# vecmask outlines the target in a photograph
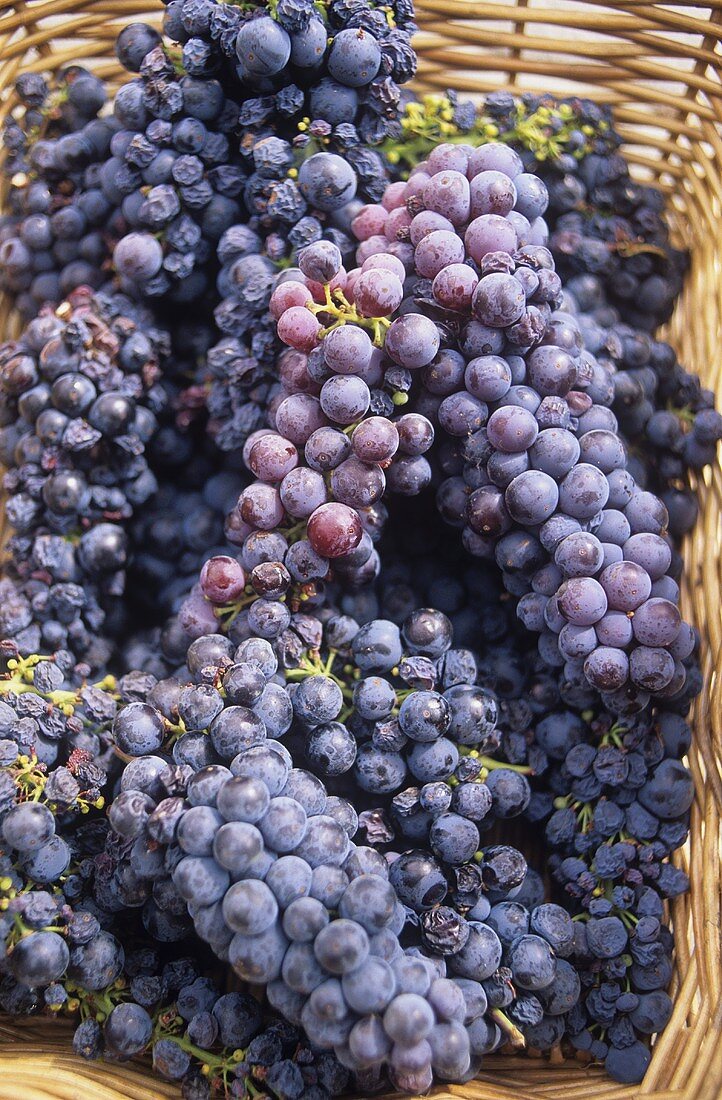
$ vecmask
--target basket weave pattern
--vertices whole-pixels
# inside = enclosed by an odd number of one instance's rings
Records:
[[[683,0],[674,7],[631,0],[611,6],[567,0],[509,0],[486,4],[475,0],[417,0],[419,69],[417,88],[472,93],[502,88],[586,95],[613,106],[627,155],[639,176],[653,181],[667,192],[676,241],[692,251],[692,271],[667,333],[687,368],[696,370],[722,403],[722,242],[718,234],[722,212],[722,0],[702,6]],[[722,469],[717,465],[699,486],[703,516],[685,548],[684,614],[702,631],[705,690],[695,706],[696,740],[689,758],[696,789],[689,847],[677,855],[692,879],[691,893],[674,901],[671,914],[677,949],[673,993],[676,1008],[668,1027],[656,1042],[653,1059],[642,1086],[615,1085],[601,1071],[572,1062],[552,1065],[529,1058],[488,1058],[481,1078],[467,1086],[436,1089],[434,1096],[472,1100],[606,1100],[718,1100],[722,1095],[722,867],[720,859],[720,818],[722,804]],[[0,15],[0,124],[12,104],[8,92],[19,72],[45,70],[73,62],[89,64],[104,78],[120,76],[112,44],[121,27],[137,18],[159,23],[160,9],[149,10],[148,0],[18,0]],[[180,1095],[175,1087],[150,1076],[146,1067],[82,1063],[69,1052],[69,1028],[42,1018],[0,1025],[0,1100],[162,1100]],[[0,305],[3,337],[13,330],[7,303]]]

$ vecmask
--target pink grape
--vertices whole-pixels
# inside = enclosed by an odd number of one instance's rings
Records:
[[[487,170],[503,172],[513,179],[524,171],[523,163],[519,155],[507,145],[497,142],[479,146],[469,155],[468,174],[470,179],[482,172]]]
[[[460,237],[454,232],[440,230],[431,233],[424,237],[416,248],[414,256],[414,261],[417,273],[423,277],[433,279],[444,269],[452,264],[458,265],[463,263],[465,256],[464,246]]]
[[[468,222],[470,214],[470,187],[468,179],[463,173],[451,170],[444,170],[432,176],[424,189],[423,196],[426,207],[446,217],[456,226],[461,226]]]
[[[319,507],[309,518],[307,526],[308,539],[313,549],[323,557],[331,559],[343,556],[355,548],[361,540],[362,526],[357,512],[346,505],[336,502],[330,502]]]
[[[265,436],[275,434],[271,428],[261,428],[251,433],[247,438],[243,445],[242,454],[242,460],[245,467],[249,468],[250,454],[252,449],[256,442]]]
[[[412,217],[408,210],[404,207],[400,207],[390,212],[384,227],[384,234],[388,241],[393,241],[403,239],[404,232],[407,231],[411,223]]]
[[[404,202],[422,199],[424,188],[431,178],[430,174],[423,169],[417,168],[412,173],[407,181],[404,193]]]
[[[432,291],[434,298],[442,307],[459,312],[466,312],[470,310],[473,295],[479,280],[472,268],[463,263],[453,263],[441,269],[433,280]]]
[[[201,570],[199,581],[204,595],[212,603],[218,605],[231,602],[239,598],[243,593],[246,582],[244,570],[238,561],[230,556],[218,555],[205,562]]]
[[[351,437],[351,444],[355,455],[364,462],[371,463],[384,463],[390,460],[399,448],[399,433],[395,424],[384,417],[372,416],[362,421],[355,429]]]
[[[277,332],[280,340],[289,346],[301,351],[308,352],[318,344],[318,335],[322,327],[316,316],[303,306],[295,305],[287,309],[280,317],[277,324]]]
[[[386,221],[388,217],[388,212],[381,204],[368,204],[363,206],[351,223],[351,230],[359,241],[365,240],[375,235],[383,235]]]
[[[423,210],[413,218],[410,227],[410,241],[415,248],[424,237],[433,232],[440,230],[454,232],[454,225],[446,218],[434,211],[428,210]]]
[[[390,271],[384,271],[378,268],[370,268],[361,272],[355,282],[354,289],[354,300],[357,308],[362,315],[369,317],[384,317],[390,315],[397,310],[403,298],[403,284],[396,275]]]
[[[285,311],[295,306],[305,307],[313,302],[313,298],[307,286],[299,282],[287,281],[277,285],[272,294],[269,305],[270,311],[275,319],[279,320]]]
[[[389,248],[389,243],[385,236],[375,235],[368,238],[360,243],[356,252],[356,259],[358,264],[362,265],[365,260],[376,254],[386,254]]]
[[[299,464],[298,451],[292,442],[277,434],[268,434],[257,440],[250,452],[248,463],[249,468],[257,478],[269,482],[280,482],[293,469]]]
[[[478,264],[490,252],[504,252],[511,253],[515,252],[518,246],[517,233],[508,220],[497,215],[490,214],[478,217],[471,222],[465,232],[464,241],[469,254]]]
[[[280,403],[275,414],[275,425],[278,432],[298,447],[303,446],[313,432],[327,423],[318,399],[307,394],[296,394],[285,397]]]
[[[238,507],[242,519],[251,526],[256,529],[271,531],[280,525],[284,516],[284,510],[278,489],[272,486],[259,481],[246,487],[239,498]]]
[[[445,170],[451,170],[465,174],[468,167],[468,154],[461,146],[448,143],[442,143],[434,148],[428,156],[428,170],[433,175]]]
[[[470,182],[471,206],[471,217],[476,217],[486,214],[493,214],[505,217],[514,207],[517,196],[516,188],[510,177],[501,172],[493,171],[483,171],[474,177]]]
[[[383,208],[390,212],[404,205],[404,195],[407,184],[403,181],[398,181],[388,185],[384,193],[382,200]]]
[[[389,254],[375,254],[363,262],[362,269],[363,272],[373,269],[380,269],[388,271],[396,275],[400,282],[403,283],[406,275],[406,270],[403,263],[396,256]]]

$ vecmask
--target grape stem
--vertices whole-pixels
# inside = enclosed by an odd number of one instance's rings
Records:
[[[511,1046],[516,1049],[523,1049],[527,1045],[523,1034],[520,1030],[508,1017],[501,1009],[496,1008],[491,1010],[490,1014],[495,1023],[499,1026]]]

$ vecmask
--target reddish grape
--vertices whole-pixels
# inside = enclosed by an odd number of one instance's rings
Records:
[[[244,570],[237,560],[227,555],[219,555],[209,559],[203,566],[200,575],[200,586],[204,596],[213,604],[220,605],[231,602],[239,598],[243,593],[246,581]]]
[[[369,463],[384,463],[391,459],[398,449],[399,445],[399,433],[395,424],[385,417],[373,416],[363,421],[355,428],[351,437],[351,446],[356,456],[363,461]]]
[[[277,285],[271,296],[269,306],[272,316],[278,321],[287,310],[293,307],[305,307],[313,302],[313,298],[307,286],[296,281],[287,281]]]
[[[274,433],[265,435],[256,441],[251,450],[248,461],[248,465],[253,474],[262,481],[274,483],[279,482],[299,463],[297,448],[291,442],[280,435]]]
[[[322,327],[316,316],[303,306],[295,305],[287,309],[280,317],[277,324],[277,331],[280,341],[298,350],[308,352],[318,343],[318,335]]]
[[[336,502],[330,502],[319,507],[309,518],[307,528],[308,539],[313,549],[323,557],[331,559],[343,556],[355,548],[362,538],[362,526],[357,512],[344,504]]]

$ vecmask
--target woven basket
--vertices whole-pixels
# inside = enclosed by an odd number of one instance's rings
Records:
[[[717,239],[722,209],[722,0],[703,7],[684,0],[673,6],[634,0],[612,6],[556,0],[502,0],[496,4],[466,0],[418,0],[419,88],[479,92],[500,88],[586,95],[613,106],[635,173],[667,191],[676,242],[692,251],[691,273],[667,334],[687,367],[696,370],[722,403],[722,244]],[[632,1088],[616,1085],[599,1069],[574,1062],[553,1065],[529,1058],[488,1057],[483,1075],[471,1085],[436,1089],[434,1096],[487,1100],[618,1100],[645,1096],[659,1100],[719,1100],[722,1095],[722,1011],[720,814],[722,810],[722,674],[721,555],[722,471],[718,466],[699,484],[703,516],[686,547],[685,613],[702,631],[705,689],[695,709],[696,741],[689,758],[696,788],[689,848],[678,855],[691,877],[692,892],[674,902],[671,915],[677,944],[673,1018],[657,1042],[644,1084]],[[18,0],[0,16],[0,123],[10,106],[7,91],[20,71],[48,69],[72,62],[91,63],[101,76],[120,76],[112,48],[117,32],[132,19],[159,20],[159,8],[149,11],[147,0]],[[151,1077],[145,1065],[84,1064],[69,1052],[69,1026],[40,1018],[0,1025],[0,1100],[159,1100],[180,1095],[175,1087]],[[6,304],[0,308],[3,336],[11,332],[13,321]]]

